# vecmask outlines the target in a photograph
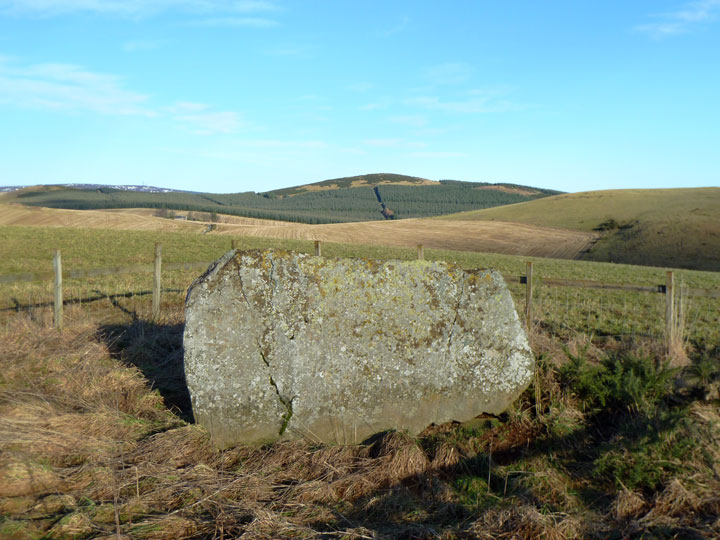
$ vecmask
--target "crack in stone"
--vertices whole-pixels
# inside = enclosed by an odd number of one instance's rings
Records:
[[[269,376],[269,382],[274,389],[278,399],[286,410],[282,417],[283,422],[279,431],[279,435],[282,436],[285,432],[293,413],[293,401],[297,396],[288,399],[288,398],[283,397],[271,373]],[[258,351],[266,366],[271,369],[270,364],[263,353],[260,347]]]
[[[255,338],[255,342],[260,356],[263,362],[269,370],[269,381],[275,392],[278,399],[285,409],[285,413],[281,417],[283,421],[279,431],[279,437],[284,434],[293,415],[293,401],[297,396],[288,399],[288,398],[283,397],[272,375],[272,369],[270,364],[262,350],[262,347],[259,341]],[[253,308],[246,295],[241,281],[240,291],[245,301],[249,308]],[[271,261],[271,276],[272,276],[274,265]]]

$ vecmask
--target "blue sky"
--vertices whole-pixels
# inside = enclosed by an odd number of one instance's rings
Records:
[[[376,172],[391,172],[440,179],[517,183],[574,192],[598,189],[719,186],[720,177],[720,0],[676,0],[438,1],[133,0],[0,0],[0,185],[70,183],[142,184],[216,192],[262,191],[337,177]]]

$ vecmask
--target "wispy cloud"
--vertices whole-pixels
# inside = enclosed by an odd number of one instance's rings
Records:
[[[14,107],[77,113],[85,112],[117,116],[140,116],[172,119],[196,134],[228,134],[237,132],[248,125],[237,112],[216,110],[208,104],[185,101],[179,101],[167,107],[152,108],[149,104],[149,96],[123,88],[123,79],[115,75],[93,72],[76,65],[57,63],[48,63],[23,66],[0,56],[0,103]]]
[[[387,29],[383,32],[385,36],[389,36],[397,34],[403,32],[408,25],[410,20],[408,16],[403,16],[391,27]]]
[[[201,19],[188,24],[195,26],[228,27],[268,28],[279,26],[279,22],[273,19],[258,17],[215,17],[213,18]]]
[[[285,161],[290,157],[302,159],[326,150],[331,146],[326,142],[321,140],[290,140],[268,139],[251,139],[243,140],[233,139],[224,144],[213,143],[210,147],[202,149],[195,148],[189,149],[167,149],[166,151],[185,155],[192,154],[207,158],[224,160],[236,162],[253,163],[266,165],[278,160]]]
[[[218,112],[207,112],[177,116],[176,120],[186,124],[196,133],[206,135],[235,133],[244,125],[239,116],[238,113],[230,111],[222,111]]]
[[[676,35],[688,33],[702,24],[718,20],[720,13],[720,0],[701,0],[687,4],[677,11],[661,13],[650,15],[655,21],[635,26],[634,30],[648,35],[654,39],[660,39]]]
[[[51,16],[75,12],[87,12],[106,15],[126,17],[145,17],[172,10],[198,14],[244,14],[274,11],[279,8],[272,2],[261,0],[237,0],[229,2],[225,0],[72,0],[0,0],[0,11],[15,14],[29,14],[43,16]]]
[[[353,83],[347,86],[348,89],[354,92],[364,93],[374,88],[375,85],[372,83],[364,81]]]
[[[411,141],[401,138],[378,138],[376,139],[367,139],[362,141],[362,144],[367,146],[383,148],[395,148],[399,147],[406,148],[423,148],[427,146],[426,143],[419,141]]]
[[[232,111],[214,111],[208,104],[182,101],[164,109],[166,110],[176,122],[182,124],[195,133],[204,135],[227,134],[237,133],[242,128],[248,125],[243,121],[239,113]]]
[[[524,107],[492,92],[484,94],[477,91],[469,92],[469,97],[458,100],[444,100],[436,96],[422,96],[406,99],[405,103],[411,106],[415,106],[430,110],[436,110],[444,112],[474,114],[507,112],[520,110]]]
[[[369,103],[359,106],[358,109],[364,111],[371,111],[383,109],[388,108],[389,104],[385,102],[372,102],[374,103]]]
[[[123,43],[122,47],[125,51],[129,52],[133,52],[151,50],[161,47],[164,43],[163,41],[153,40],[131,40]]]
[[[0,103],[21,107],[67,111],[89,111],[111,115],[155,116],[154,112],[146,106],[148,96],[127,90],[122,87],[122,79],[114,75],[99,73],[94,73],[76,65],[56,63],[50,63],[21,66],[5,61],[0,63]]]
[[[429,151],[427,152],[414,152],[407,154],[408,157],[417,158],[429,158],[433,159],[448,158],[454,158],[467,157],[467,154],[458,152],[435,152]]]
[[[420,128],[426,126],[427,120],[424,116],[418,115],[403,115],[399,116],[393,116],[389,118],[390,122],[416,128]]]
[[[450,85],[463,83],[468,80],[475,69],[470,64],[463,62],[447,62],[426,68],[424,75],[429,82],[435,85]]]

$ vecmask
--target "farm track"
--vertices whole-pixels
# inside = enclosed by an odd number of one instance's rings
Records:
[[[414,219],[317,225],[311,225],[227,216],[221,216],[222,222],[209,234],[234,235],[283,239],[320,240],[329,242],[371,244],[405,247],[412,247],[422,243],[426,248],[500,253],[504,254],[571,259],[577,258],[598,236],[594,233],[567,230],[516,223],[491,221],[458,221],[427,219]],[[172,220],[155,217],[151,209],[136,209],[105,211],[85,211],[53,209],[3,204],[0,208],[0,225],[91,228],[107,229],[199,233],[206,231],[210,223]]]

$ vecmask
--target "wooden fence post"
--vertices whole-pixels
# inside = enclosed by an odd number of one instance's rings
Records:
[[[533,310],[532,306],[533,286],[533,263],[530,261],[526,261],[526,295],[525,318],[527,329],[531,328],[532,324]]]
[[[56,250],[53,261],[54,273],[54,325],[56,329],[61,331],[63,327],[63,303],[62,280],[62,273],[61,254],[60,250]]]
[[[417,259],[420,260],[424,260],[424,248],[422,244],[418,244],[417,247]]]
[[[674,284],[674,273],[671,271],[666,271],[666,278],[665,295],[666,311],[665,315],[666,321],[665,335],[666,339],[667,347],[671,348],[675,338],[675,331],[676,327],[675,320]]]
[[[321,257],[322,255],[322,250],[321,241],[315,239],[314,244],[314,248],[315,256]]]
[[[234,239],[232,239],[231,242],[231,248],[232,250],[236,250],[237,248],[237,241]]]
[[[157,243],[155,245],[154,276],[152,298],[152,318],[154,322],[159,318],[160,312],[161,288],[161,244]]]

